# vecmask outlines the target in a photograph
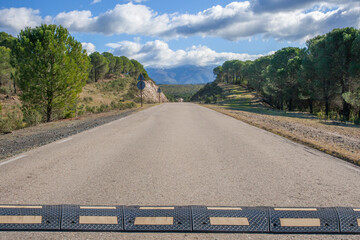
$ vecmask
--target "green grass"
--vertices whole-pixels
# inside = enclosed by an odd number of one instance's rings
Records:
[[[316,118],[316,116],[305,113],[299,112],[288,112],[275,109],[272,108],[263,102],[261,98],[256,96],[256,94],[245,89],[244,87],[236,85],[227,85],[221,84],[219,85],[223,90],[223,96],[225,100],[220,102],[221,106],[228,109],[244,111],[261,114],[276,116],[280,116],[300,118]]]

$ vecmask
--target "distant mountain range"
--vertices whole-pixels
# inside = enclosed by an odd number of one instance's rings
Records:
[[[181,66],[173,68],[146,68],[149,75],[157,84],[202,84],[214,81],[213,68],[216,66],[210,66],[202,67],[191,65],[184,65],[186,66]]]

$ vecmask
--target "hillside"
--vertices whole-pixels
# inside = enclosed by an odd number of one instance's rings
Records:
[[[122,75],[120,76],[111,75],[106,78],[102,79],[97,82],[87,83],[79,97],[76,111],[74,115],[67,117],[75,117],[84,116],[92,114],[136,108],[140,106],[140,91],[136,88],[137,80],[131,77]],[[0,132],[11,132],[12,130],[21,128],[32,125],[36,125],[41,122],[41,117],[36,115],[32,116],[32,119],[23,119],[23,114],[21,110],[22,105],[18,95],[10,95],[0,94],[1,115],[4,117],[0,120]],[[159,97],[157,91],[158,87],[151,79],[146,81],[146,87],[143,92],[143,103],[158,103]],[[166,102],[168,101],[165,95],[161,92],[161,102]]]
[[[202,67],[190,65],[186,65],[178,67],[165,69],[157,68],[146,68],[149,75],[154,79],[156,83],[161,84],[204,84],[210,82],[214,80],[213,70],[214,66]]]

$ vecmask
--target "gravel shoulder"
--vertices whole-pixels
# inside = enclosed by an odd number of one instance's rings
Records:
[[[141,111],[141,109],[130,109],[132,110],[116,111],[89,115],[71,119],[68,119],[42,124],[35,126],[14,131],[12,133],[0,135],[0,160],[26,151],[70,136],[96,127],[108,123],[125,117],[136,112]],[[153,106],[149,104],[145,108]]]

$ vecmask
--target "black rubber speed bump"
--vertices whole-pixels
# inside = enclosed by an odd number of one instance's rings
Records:
[[[124,208],[124,221],[125,231],[137,231],[144,232],[148,231],[155,232],[188,232],[192,231],[191,216],[191,211],[190,207],[186,206],[176,207],[168,206],[170,207],[150,207],[130,206]]]
[[[30,206],[22,205],[0,205],[0,230],[5,231],[13,230],[36,231],[40,231],[44,230],[49,231],[60,230],[61,210],[61,206],[46,206],[34,205]]]
[[[192,206],[193,228],[194,232],[257,232],[262,233],[269,232],[268,208],[244,207],[214,207],[196,206]]]
[[[338,215],[340,220],[340,229],[341,233],[360,233],[360,208],[337,208]]]
[[[61,230],[70,231],[123,231],[123,206],[92,206],[64,205],[62,212],[62,217]]]
[[[335,208],[271,208],[269,214],[270,212],[270,232],[275,233],[340,233],[339,225],[339,221],[336,210]]]

